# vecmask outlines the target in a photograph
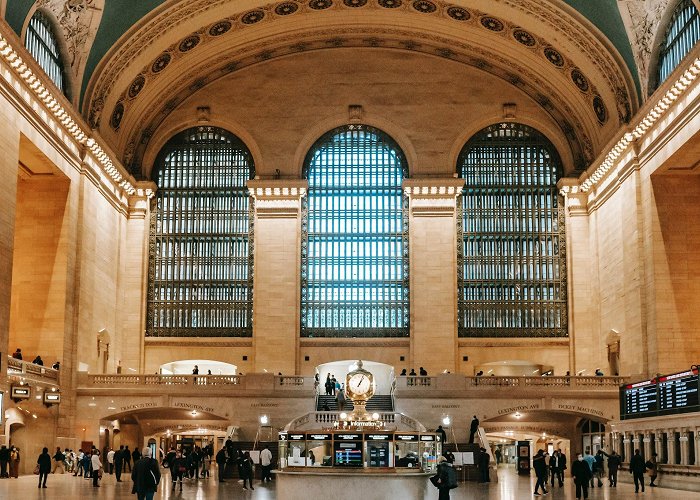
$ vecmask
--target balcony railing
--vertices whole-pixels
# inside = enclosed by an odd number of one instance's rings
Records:
[[[7,373],[8,377],[12,378],[45,383],[52,385],[58,385],[59,381],[59,371],[52,368],[39,365],[26,361],[16,359],[7,355]]]
[[[572,376],[548,376],[544,377],[504,376],[468,377],[457,374],[445,374],[437,376],[401,376],[397,378],[397,390],[402,394],[427,390],[452,390],[456,391],[467,390],[491,389],[498,387],[540,388],[573,389],[592,391],[617,391],[618,387],[626,381],[624,377]]]
[[[317,429],[327,427],[331,427],[336,422],[341,420],[339,411],[332,411],[326,412],[322,411],[320,412],[312,412],[300,416],[291,421],[285,428],[286,431],[293,431]],[[387,429],[409,431],[424,432],[427,430],[420,422],[409,416],[402,413],[388,412],[378,412],[378,420],[382,422]]]

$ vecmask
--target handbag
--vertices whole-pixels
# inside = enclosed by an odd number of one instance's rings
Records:
[[[102,479],[103,475],[103,469],[101,468],[99,469],[98,470],[98,479]]]
[[[34,469],[33,474],[38,475],[40,472],[40,468],[38,464],[37,464]]]
[[[181,465],[178,468],[178,472],[181,473],[185,473],[187,472],[187,468],[185,466]]]

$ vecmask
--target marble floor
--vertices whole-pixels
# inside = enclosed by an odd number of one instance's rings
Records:
[[[24,476],[17,479],[0,479],[0,500],[61,499],[73,499],[136,500],[135,496],[131,494],[131,482],[116,483],[113,476],[106,475],[99,489],[91,487],[91,481],[78,478],[68,475],[49,475],[46,489],[37,489],[37,476]],[[499,474],[499,482],[490,485],[464,484],[451,492],[451,500],[516,500],[534,498],[571,500],[575,498],[573,485],[569,479],[563,488],[555,488],[547,495],[540,497],[532,497],[534,482],[532,478],[517,476],[512,469],[500,469]],[[219,485],[215,479],[198,480],[183,484],[183,491],[173,491],[168,487],[159,489],[154,500],[193,500],[216,499],[266,500],[277,498],[274,482],[267,486],[256,482],[254,491],[243,491],[241,483],[231,481]],[[619,484],[616,489],[605,487],[590,490],[589,499],[594,500],[635,499],[680,500],[700,500],[700,493],[660,488],[647,488],[644,494],[635,494],[632,484]],[[358,500],[351,492],[334,491],[329,484],[329,493],[325,500]],[[425,499],[437,499],[437,490],[431,487],[426,490]],[[422,499],[385,499],[389,500],[424,500]],[[361,500],[370,500],[364,494]],[[317,500],[309,498],[305,500]]]

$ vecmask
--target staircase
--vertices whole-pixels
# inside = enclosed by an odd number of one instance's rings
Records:
[[[366,406],[366,410],[371,413],[374,412],[393,412],[394,408],[391,395],[375,395],[369,399]],[[316,411],[324,411],[324,405],[327,404],[329,411],[337,411],[339,410],[335,396],[329,395],[318,395],[316,403]],[[352,411],[354,408],[352,401],[346,400],[343,411]]]

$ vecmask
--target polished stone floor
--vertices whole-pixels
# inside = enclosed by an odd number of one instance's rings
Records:
[[[135,496],[131,494],[131,482],[116,483],[113,476],[106,475],[99,489],[91,487],[91,481],[73,477],[72,475],[49,475],[46,489],[37,489],[37,476],[24,476],[17,479],[4,479],[0,481],[0,500],[57,499],[73,499],[136,500]],[[575,498],[573,485],[569,479],[563,488],[555,488],[547,495],[540,497],[532,497],[534,482],[531,478],[517,476],[512,469],[502,468],[499,472],[499,482],[491,485],[465,484],[452,491],[451,498],[457,500],[515,500],[533,498],[571,500]],[[241,483],[232,481],[219,485],[215,479],[198,480],[183,484],[183,491],[173,491],[168,487],[159,489],[155,500],[193,500],[216,499],[268,500],[277,498],[274,482],[267,485],[255,483],[255,491],[243,491]],[[590,490],[589,499],[596,500],[634,499],[681,500],[700,500],[700,493],[660,488],[647,488],[644,494],[635,494],[632,484],[619,484],[615,490],[606,486]],[[328,500],[357,500],[356,496],[349,492],[335,491],[329,484]],[[426,499],[437,499],[437,490],[431,487],[427,490]],[[423,500],[421,499],[394,499],[398,500]],[[363,495],[362,500],[370,498]]]

